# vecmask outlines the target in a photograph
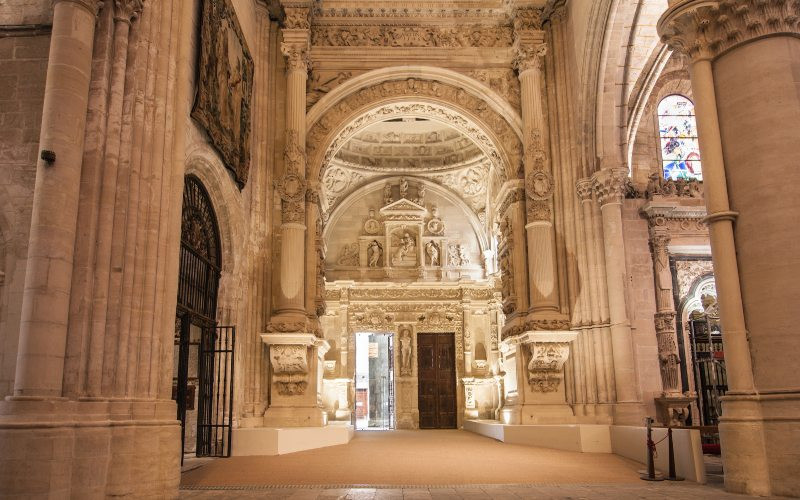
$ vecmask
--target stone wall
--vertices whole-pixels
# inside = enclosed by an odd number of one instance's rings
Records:
[[[11,394],[13,384],[26,263],[42,109],[50,37],[48,33],[32,30],[0,37],[0,155],[0,398]],[[0,27],[0,35],[6,35]]]

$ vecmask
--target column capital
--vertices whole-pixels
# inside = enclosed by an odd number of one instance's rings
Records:
[[[592,200],[593,189],[592,178],[581,178],[576,183],[576,193],[578,197],[581,202],[588,201]]]
[[[281,42],[281,52],[286,57],[287,63],[287,71],[298,71],[307,72],[311,70],[311,62],[308,55],[308,47],[307,43],[287,42]]]
[[[143,9],[144,0],[114,0],[114,20],[130,23],[139,17]]]
[[[591,178],[593,190],[601,207],[610,204],[621,204],[626,191],[626,183],[628,176],[628,170],[624,168],[607,168],[596,172]]]
[[[658,229],[651,225],[649,232],[650,241],[653,253],[665,252],[671,240],[671,236],[666,228]]]
[[[99,11],[103,5],[103,0],[57,0],[52,4],[65,3],[72,3],[82,7],[94,15],[98,15]]]
[[[547,44],[542,41],[535,43],[526,43],[519,39],[515,44],[513,49],[514,53],[512,61],[512,66],[517,70],[519,75],[521,76],[528,71],[533,70],[542,70],[544,66],[544,58],[547,52]]]
[[[796,35],[800,34],[800,4],[790,0],[679,0],[671,5],[658,21],[657,29],[662,42],[674,50],[685,54],[693,61],[714,59],[721,54],[735,47],[756,39],[779,34]]]

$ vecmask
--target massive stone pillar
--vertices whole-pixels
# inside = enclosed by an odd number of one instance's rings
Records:
[[[615,423],[641,425],[644,411],[638,392],[630,322],[627,313],[625,298],[626,272],[622,219],[622,203],[627,175],[627,169],[619,168],[608,168],[598,171],[592,178],[595,195],[601,207],[602,216],[603,238],[610,321],[611,349],[613,355],[614,381],[616,392],[616,402],[614,414]]]
[[[36,177],[25,282],[14,388],[14,397],[44,398],[61,396],[77,218],[94,33],[98,4],[94,1],[60,0],[55,3],[40,136],[40,150],[54,153],[54,161],[39,160]]]
[[[283,175],[278,178],[276,188],[281,201],[280,250],[279,281],[274,314],[261,340],[268,345],[271,370],[271,390],[270,405],[264,416],[264,424],[268,426],[321,426],[326,424],[326,415],[321,406],[322,370],[323,357],[329,345],[321,336],[313,302],[317,285],[316,272],[317,265],[316,234],[317,216],[315,191],[308,195],[308,182],[306,178],[306,85],[310,63],[308,56],[310,37],[310,6],[294,5],[285,7],[286,19],[282,32],[283,40],[281,49],[286,59],[286,125]]]
[[[553,199],[554,185],[547,148],[548,126],[546,119],[543,86],[544,57],[547,49],[540,21],[541,11],[532,7],[526,7],[515,10],[515,52],[514,65],[518,72],[521,85],[521,106],[522,110],[526,204],[526,234],[530,307],[532,313],[559,312],[559,289],[556,265],[555,236],[553,224]]]
[[[731,0],[725,1],[673,0],[657,26],[663,42],[690,58],[690,73],[698,125],[706,201],[728,379],[728,393],[723,398],[720,432],[727,490],[762,495],[800,496],[800,477],[797,473],[797,458],[800,454],[800,386],[795,368],[800,352],[797,305],[800,301],[800,259],[795,249],[799,236],[800,205],[796,201],[800,179],[797,163],[800,149],[800,97],[800,4],[787,0]]]

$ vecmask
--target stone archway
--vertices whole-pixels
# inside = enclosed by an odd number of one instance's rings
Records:
[[[328,110],[308,126],[307,134],[307,179],[320,180],[325,168],[340,146],[353,134],[370,123],[395,116],[428,116],[459,128],[482,148],[503,180],[518,178],[522,162],[522,144],[519,131],[483,98],[451,84],[432,79],[409,77],[400,79],[383,81],[354,91],[329,106]]]

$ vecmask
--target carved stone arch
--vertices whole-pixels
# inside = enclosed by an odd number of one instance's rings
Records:
[[[376,69],[349,79],[326,94],[310,109],[307,115],[307,122],[310,127],[335,104],[349,95],[363,88],[367,88],[385,81],[410,78],[435,80],[461,88],[479,97],[488,103],[495,111],[508,118],[509,122],[520,137],[522,137],[522,120],[518,110],[499,94],[495,91],[476,79],[449,69],[430,66],[405,65]]]
[[[309,125],[307,136],[307,178],[320,180],[329,161],[351,136],[368,125],[390,117],[421,116],[451,125],[472,139],[485,153],[502,179],[516,178],[522,161],[522,145],[520,133],[506,118],[496,111],[482,98],[459,87],[433,79],[404,78],[395,80],[384,80],[346,95]]]
[[[469,206],[458,196],[442,186],[436,183],[421,177],[417,177],[410,174],[405,174],[401,176],[384,176],[372,178],[368,182],[351,193],[337,204],[331,213],[323,229],[323,240],[327,238],[329,229],[335,226],[337,221],[342,215],[350,212],[350,207],[365,194],[383,189],[387,182],[396,183],[403,177],[418,184],[425,184],[426,188],[449,201],[464,212],[470,225],[477,235],[481,253],[491,248],[487,230]]]
[[[242,196],[231,177],[212,151],[205,147],[200,147],[189,153],[186,165],[185,175],[193,175],[198,178],[207,191],[217,218],[221,247],[221,265],[220,284],[217,304],[218,318],[222,324],[236,324],[239,316],[238,310],[242,302],[240,281],[245,263],[244,258],[246,237],[241,237],[246,233],[247,227],[242,210]]]

